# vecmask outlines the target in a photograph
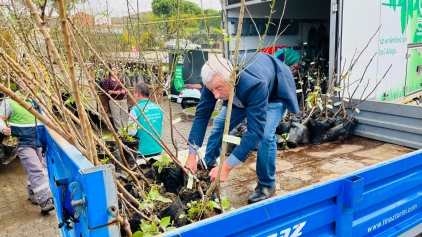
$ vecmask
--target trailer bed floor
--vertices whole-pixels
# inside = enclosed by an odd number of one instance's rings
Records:
[[[330,142],[319,145],[304,145],[297,148],[286,150],[279,150],[276,163],[277,167],[276,172],[276,196],[282,195],[305,187],[311,185],[323,182],[349,174],[370,166],[378,164],[405,154],[414,151],[414,149],[355,136],[343,142]],[[255,171],[256,159],[256,152],[254,152],[245,163],[241,163],[230,173],[229,180],[221,185],[221,191],[222,195],[227,197],[233,207],[238,208],[247,205],[247,199],[257,184],[257,180]]]

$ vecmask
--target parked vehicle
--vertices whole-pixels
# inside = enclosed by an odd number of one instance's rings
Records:
[[[202,85],[200,84],[184,84],[184,88],[183,89],[180,93],[177,98],[177,103],[181,103],[182,108],[184,109],[198,105],[200,100],[201,94]]]
[[[192,43],[190,40],[182,39],[181,39],[178,41],[179,47],[176,47],[177,43],[177,41],[176,39],[172,39],[172,40],[165,42],[167,49],[173,49],[177,48],[184,49],[193,49],[197,50],[201,49],[201,46],[197,44]]]

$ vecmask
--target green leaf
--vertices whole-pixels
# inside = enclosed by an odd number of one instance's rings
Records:
[[[290,139],[289,138],[289,133],[285,133],[281,135],[282,138],[286,140]]]
[[[208,205],[211,209],[212,211],[213,209],[214,208],[220,209],[220,207],[218,203],[214,201],[208,201],[207,205],[208,203]]]
[[[170,224],[171,219],[169,215],[168,217],[165,217],[160,220],[160,226],[165,228],[166,227]]]
[[[327,103],[326,108],[331,109],[333,109],[333,106],[329,104],[328,105]]]
[[[114,139],[113,135],[105,135],[101,137],[103,138],[101,139],[106,140],[114,140]]]
[[[172,202],[172,200],[168,198],[162,197],[164,196],[159,196],[159,198],[158,196],[156,200],[159,201],[167,203]]]
[[[179,219],[181,219],[185,217],[185,214],[180,214],[179,217]]]
[[[309,109],[313,107],[313,106],[308,100],[307,103]]]
[[[334,106],[338,106],[341,105],[341,102],[338,102],[334,103]]]
[[[341,90],[341,88],[335,87],[332,89],[338,92],[342,91]]]
[[[318,106],[322,112],[323,108],[323,107],[321,103],[318,103]]]
[[[223,41],[227,41],[225,42],[231,41],[236,39],[234,38],[230,38],[232,37],[228,38],[223,38]]]
[[[144,233],[140,231],[136,231],[132,236],[133,237],[144,237]]]
[[[304,90],[301,89],[299,89],[295,91],[297,92],[295,93],[300,93]]]
[[[153,189],[155,190],[151,190],[149,193],[150,197],[152,200],[156,200],[161,196],[158,191],[159,190]]]
[[[166,230],[166,231],[170,231],[178,228],[172,226],[170,228],[169,226]]]
[[[360,110],[357,108],[355,108],[355,111],[358,113],[360,113]]]
[[[151,232],[155,232],[157,229],[157,225],[154,221],[153,223],[152,221],[150,229]]]
[[[74,97],[70,97],[70,98],[66,100],[63,104],[65,106],[70,104],[74,104],[75,102],[73,98]]]
[[[110,159],[109,157],[104,157],[106,158],[100,161],[101,163],[101,165],[103,165],[107,164]]]
[[[218,33],[222,34],[224,32],[220,29],[216,28],[212,28],[212,30]]]
[[[140,225],[142,232],[147,233],[150,231],[151,225],[147,222],[142,222]]]
[[[348,102],[350,101],[346,98],[343,98],[343,101]]]
[[[223,196],[221,201],[222,203],[223,208],[227,208],[230,204],[230,202],[229,202],[227,197],[225,196]]]

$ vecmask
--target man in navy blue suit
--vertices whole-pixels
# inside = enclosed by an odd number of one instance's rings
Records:
[[[278,59],[266,53],[240,55],[238,63],[242,67],[238,69],[239,74],[236,81],[230,124],[230,130],[247,118],[247,131],[243,136],[240,143],[233,151],[223,164],[222,173],[220,178],[223,182],[227,180],[230,170],[241,162],[245,162],[254,149],[258,148],[257,156],[256,171],[258,179],[258,184],[249,198],[247,203],[254,203],[271,197],[275,192],[275,177],[277,148],[276,143],[275,130],[285,112],[286,107],[292,113],[299,113],[295,83],[290,69]],[[202,145],[207,125],[218,99],[225,101],[219,114],[214,120],[212,130],[208,141],[204,160],[211,176],[211,181],[215,180],[218,170],[218,166],[216,161],[220,154],[229,93],[231,85],[230,78],[233,68],[231,61],[223,58],[215,58],[206,62],[202,68],[201,75],[205,87],[202,92],[200,102],[197,108],[189,139],[190,146],[187,164],[195,173],[199,167],[196,160],[196,150]]]

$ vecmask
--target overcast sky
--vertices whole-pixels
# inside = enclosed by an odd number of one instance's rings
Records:
[[[88,0],[84,5],[87,12],[91,12],[96,13],[101,12],[106,10],[106,5],[107,1],[108,1],[109,10],[112,16],[120,16],[127,15],[127,1],[125,0]],[[188,0],[195,3],[201,7],[201,3],[204,10],[209,8],[217,10],[221,10],[220,0]],[[152,0],[138,0],[139,6],[139,12],[151,11],[151,6]],[[128,0],[130,5],[132,5],[131,13],[135,13],[137,8],[137,0]]]

